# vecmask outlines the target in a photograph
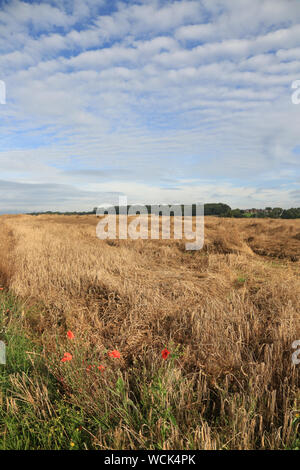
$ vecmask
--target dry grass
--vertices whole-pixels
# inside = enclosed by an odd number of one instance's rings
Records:
[[[299,305],[300,287],[299,267],[300,245],[300,221],[264,220],[239,220],[206,218],[204,249],[197,252],[185,252],[183,241],[103,241],[96,238],[95,231],[97,220],[94,216],[1,216],[0,221],[0,280],[28,305],[39,305],[24,318],[26,328],[34,340],[41,342],[54,374],[61,379],[68,398],[88,415],[99,418],[98,432],[93,432],[94,446],[101,448],[228,449],[283,448],[297,446],[297,414],[300,408],[299,369],[291,364],[292,342],[300,337]],[[99,363],[107,349],[118,349],[122,354],[121,360],[107,362],[104,374],[87,373],[81,361]],[[65,335],[68,328],[77,336],[73,364],[62,365],[58,359],[63,349],[57,344],[66,344]],[[176,359],[162,363],[160,352],[166,346],[181,353]]]

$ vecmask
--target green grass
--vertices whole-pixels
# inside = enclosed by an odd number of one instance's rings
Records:
[[[26,335],[22,326],[22,309],[14,297],[2,291],[0,299],[0,338],[6,345],[6,365],[0,364],[0,450],[54,449],[81,449],[92,448],[91,436],[83,430],[86,423],[82,411],[68,402],[65,396],[60,392],[58,383],[45,366],[41,352]]]
[[[104,443],[105,448],[124,448],[124,437],[120,431],[123,426],[132,430],[130,442],[139,449],[138,432],[144,427],[150,431],[144,432],[142,448],[162,449],[165,441],[174,427],[178,427],[176,417],[176,404],[173,399],[166,407],[167,395],[181,385],[173,375],[174,363],[182,354],[172,347],[174,352],[166,362],[157,370],[153,367],[140,373],[139,364],[133,365],[132,375],[134,382],[130,387],[127,374],[122,374],[116,363],[112,363],[111,379],[106,379],[105,387],[98,387],[95,391],[97,398],[84,390],[85,384],[78,375],[78,368],[82,361],[79,351],[74,350],[72,364],[53,363],[50,356],[46,361],[42,350],[28,336],[24,321],[25,316],[21,304],[9,293],[2,291],[0,298],[0,339],[6,343],[6,364],[0,366],[0,450],[17,450],[42,449],[46,450],[71,449],[100,449]],[[92,380],[101,383],[102,376],[95,368],[90,372]],[[64,370],[64,384],[58,381],[60,367]],[[87,406],[90,399],[91,407]],[[57,357],[61,357],[60,350]],[[98,438],[103,435],[103,440]]]
[[[111,381],[106,382],[105,389],[98,387],[99,395],[96,400],[83,390],[77,396],[75,391],[86,385],[78,375],[78,368],[83,361],[79,351],[74,350],[72,364],[54,363],[49,356],[46,363],[42,349],[30,338],[24,325],[24,319],[29,312],[24,313],[22,305],[10,293],[2,291],[0,295],[0,338],[6,345],[6,364],[0,366],[0,450],[18,450],[41,449],[47,450],[70,449],[99,449],[99,433],[105,436],[106,449],[122,447],[122,436],[118,442],[118,431],[121,425],[135,430],[130,439],[138,448],[139,444],[135,437],[143,426],[149,428],[149,439],[145,435],[143,447],[161,449],[172,427],[177,427],[175,415],[176,403],[166,405],[168,382],[176,379],[171,377],[174,363],[181,353],[174,348],[168,362],[156,371],[152,369],[141,374],[138,367],[133,369],[135,397],[128,393],[130,387],[127,376],[122,374],[118,368],[111,370]],[[93,381],[102,381],[101,373],[96,374],[95,369],[90,372]],[[64,370],[64,385],[57,380],[61,366]],[[90,399],[92,406],[87,413],[87,404]],[[181,384],[175,381],[173,385],[174,389]],[[75,395],[68,392],[68,388],[74,391]],[[58,351],[58,357],[62,357],[62,351]],[[158,421],[160,425],[153,435]]]

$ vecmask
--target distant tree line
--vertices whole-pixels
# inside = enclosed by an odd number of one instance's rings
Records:
[[[36,212],[32,212],[26,214],[35,216],[40,215],[91,215],[96,214],[96,209],[98,208],[96,208],[91,211],[74,211],[70,212],[52,211]]]
[[[285,219],[293,219],[300,218],[300,208],[283,209],[279,207],[272,208],[268,207],[264,209],[253,209],[243,210],[237,209],[231,210],[231,214],[230,217],[241,218],[262,218]]]
[[[300,208],[283,209],[279,207],[271,208],[273,207],[267,207],[264,209],[258,209],[254,208],[250,209],[232,209],[229,205],[222,203],[208,203],[204,205],[204,215],[209,216],[240,218],[256,218],[293,219],[300,218]],[[57,211],[35,212],[29,213],[29,215],[52,214],[53,215],[91,215],[97,213],[97,206],[91,211],[83,212],[85,211],[61,212]],[[125,210],[124,206],[122,212],[128,213],[129,208],[132,207],[138,212],[141,206],[137,205],[132,206],[128,205]],[[192,215],[196,215],[197,206],[193,203],[192,208]],[[120,209],[119,205],[114,207],[116,214],[120,214]],[[146,204],[146,207],[149,214],[152,206]],[[180,205],[181,213],[184,213],[184,205]],[[172,206],[161,205],[160,208],[166,207],[167,208]],[[171,215],[175,215],[172,212],[171,210]]]
[[[205,215],[214,215],[222,217],[245,218],[256,218],[293,219],[300,218],[300,208],[283,209],[279,207],[267,207],[264,209],[258,209],[254,208],[250,209],[231,209],[228,205],[220,203],[215,204],[204,204],[204,211]]]

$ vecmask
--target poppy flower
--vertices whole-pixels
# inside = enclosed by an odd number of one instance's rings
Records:
[[[0,287],[0,291],[4,290],[4,288],[2,287]]]
[[[70,339],[74,339],[75,337],[72,331],[69,330],[67,333],[67,337]]]
[[[116,350],[112,350],[114,351],[108,352],[108,356],[111,357],[116,358],[120,358],[121,356],[120,352]]]
[[[161,352],[161,354],[163,359],[166,360],[168,356],[170,353],[166,348]]]
[[[99,365],[101,366],[98,366],[99,371],[101,371],[101,372],[105,370],[105,367],[103,365]]]
[[[65,351],[64,356],[61,360],[61,362],[64,362],[72,360],[72,355],[70,353],[66,352]]]

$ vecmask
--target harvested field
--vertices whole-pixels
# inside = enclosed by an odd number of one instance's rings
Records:
[[[0,281],[24,306],[19,326],[41,352],[41,356],[53,380],[58,382],[62,399],[82,414],[85,433],[78,441],[78,448],[121,449],[264,449],[295,448],[299,446],[300,402],[300,366],[292,365],[292,342],[300,338],[299,298],[300,294],[300,220],[294,220],[205,218],[205,244],[201,251],[185,251],[182,240],[125,240],[105,241],[96,238],[97,217],[93,216],[20,216],[0,216]],[[30,387],[24,378],[13,377],[13,391],[5,413],[11,413],[21,400],[30,402],[41,380],[34,376]],[[37,405],[42,420],[46,420],[53,405],[43,383],[45,396]],[[87,370],[87,365],[103,364],[106,370],[101,373]],[[74,359],[66,364],[59,361],[65,351],[72,353]],[[106,352],[117,349],[121,354],[120,359],[109,359]],[[166,361],[162,359],[161,352],[165,347],[172,353]],[[69,329],[76,338],[71,342],[65,337]],[[4,419],[3,432],[9,432]]]

